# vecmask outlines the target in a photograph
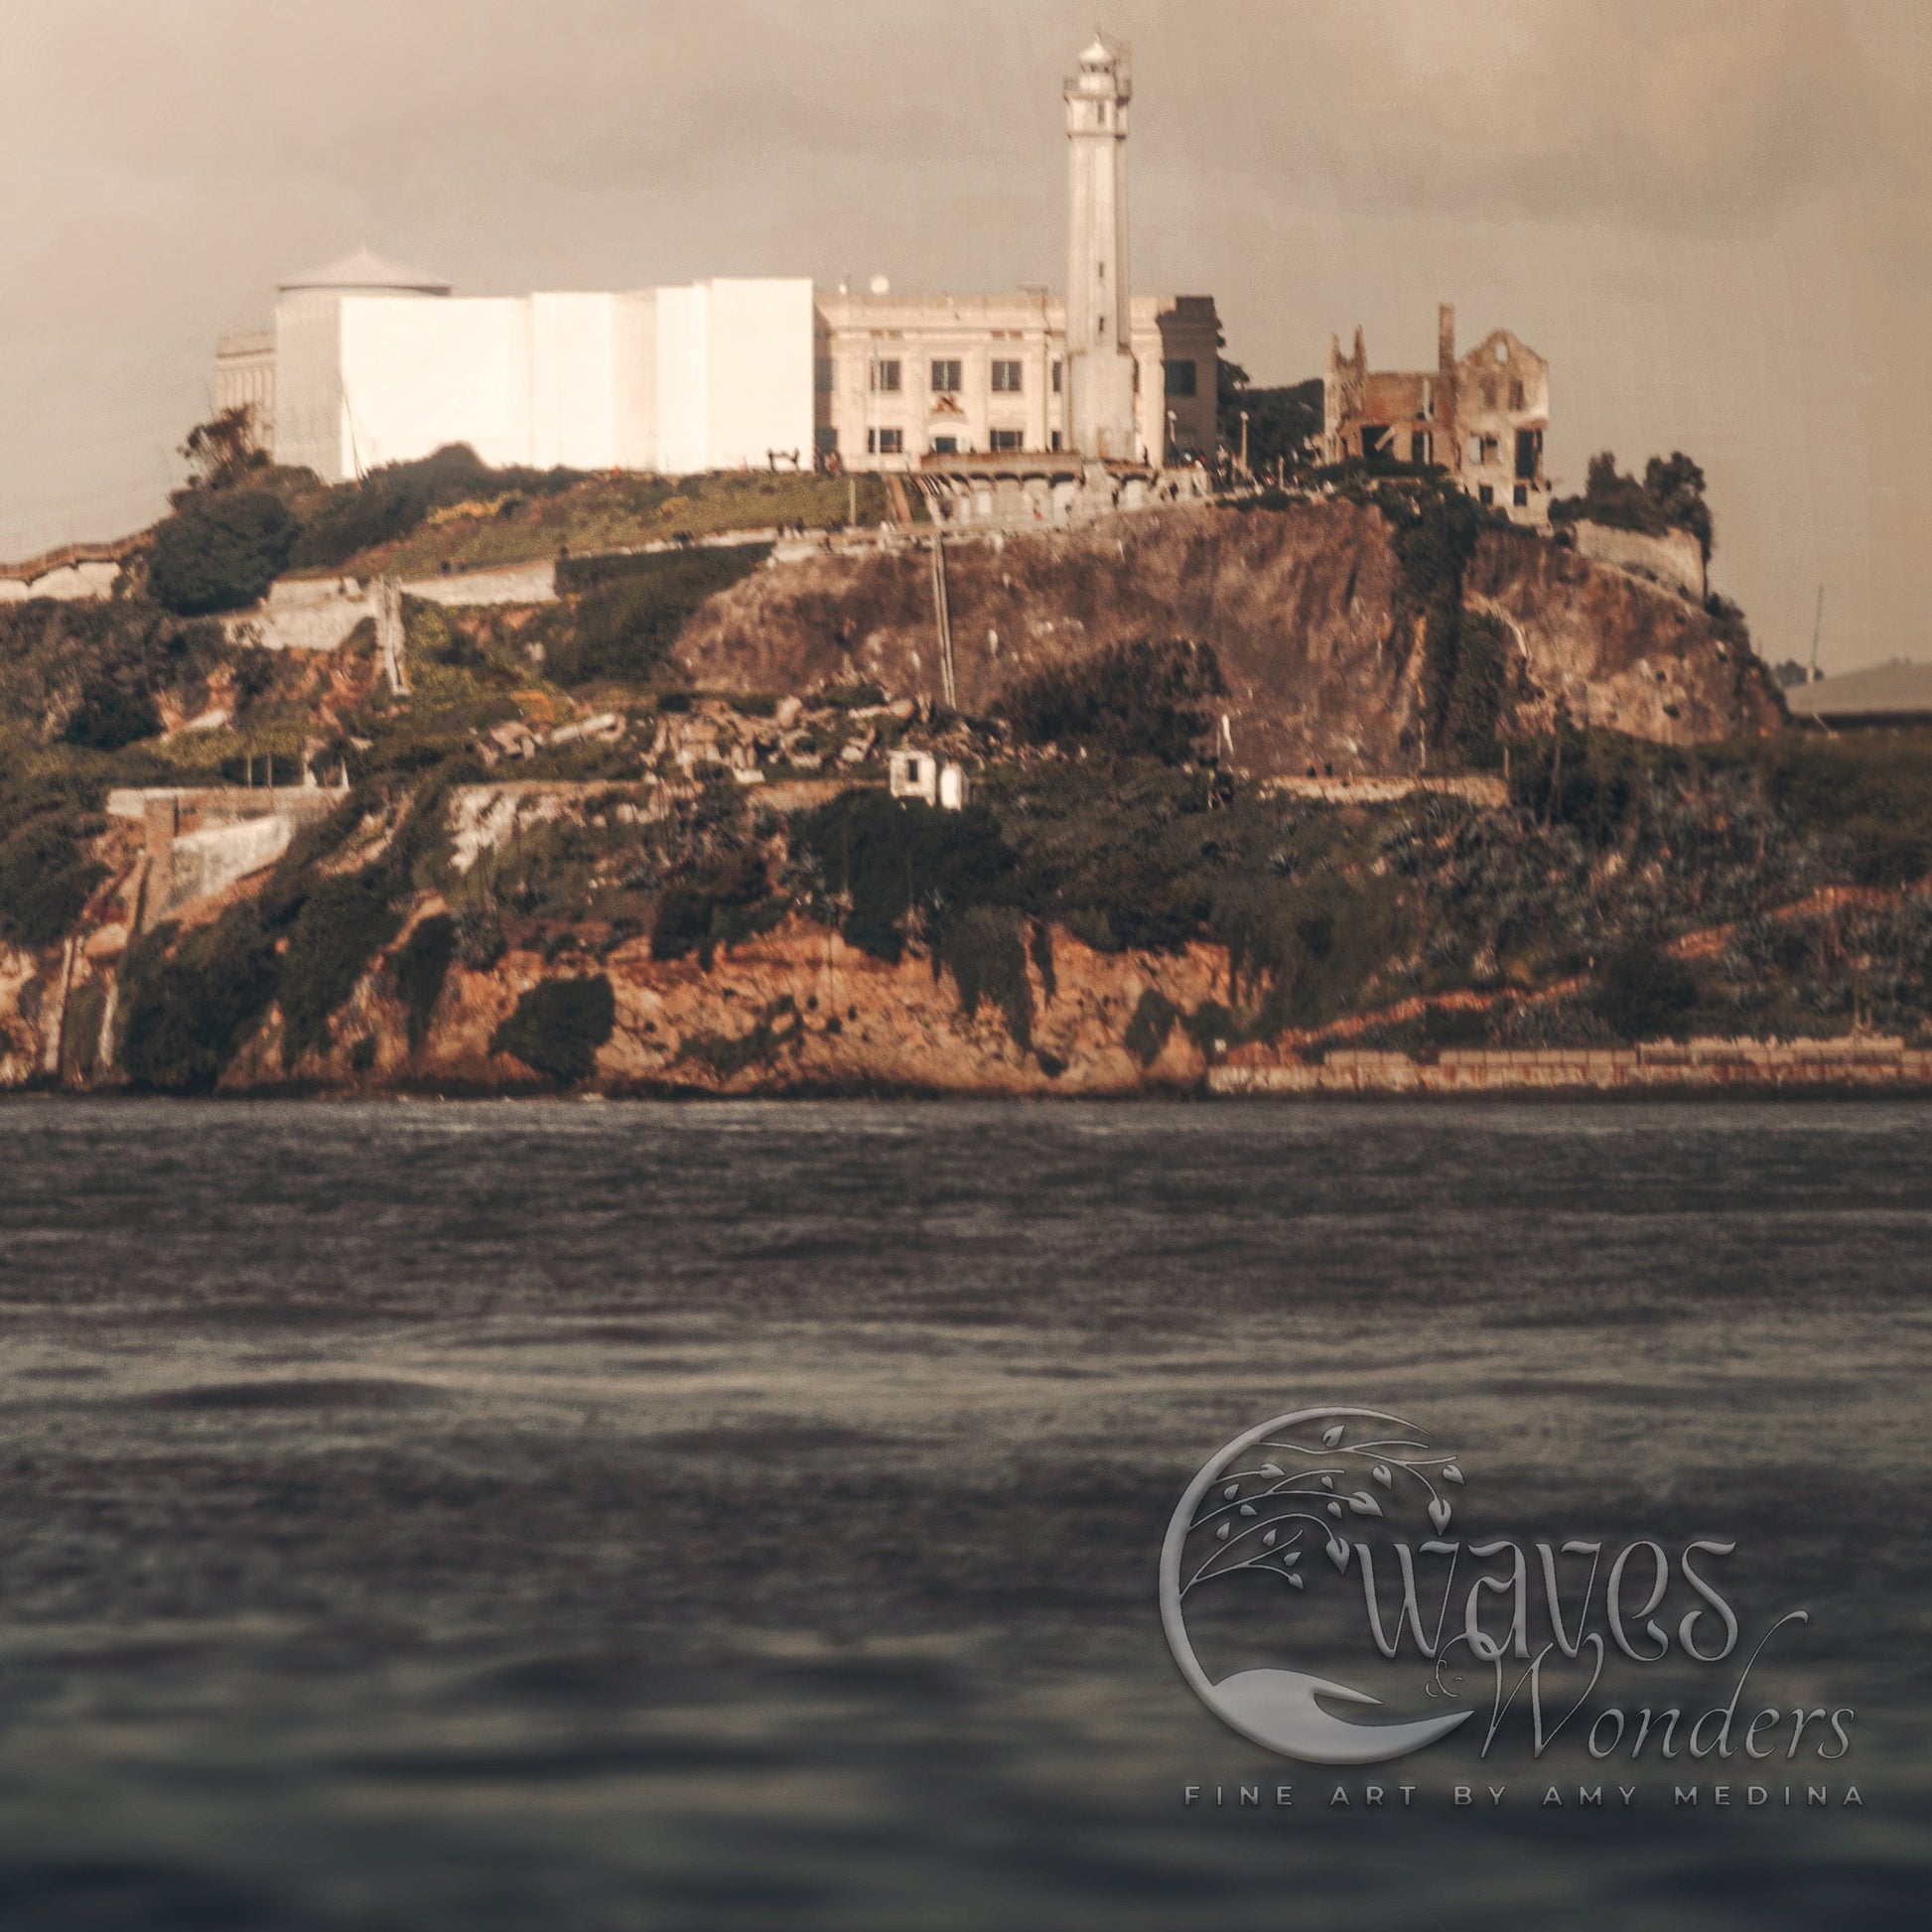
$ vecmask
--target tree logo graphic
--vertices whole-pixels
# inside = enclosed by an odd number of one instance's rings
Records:
[[[1411,1722],[1357,1722],[1330,1714],[1322,1703],[1379,1708],[1382,1700],[1343,1683],[1286,1668],[1247,1669],[1213,1683],[1197,1659],[1185,1617],[1204,1591],[1233,1578],[1259,1573],[1297,1595],[1329,1570],[1345,1575],[1355,1557],[1348,1533],[1416,1511],[1422,1535],[1442,1539],[1453,1519],[1452,1493],[1464,1480],[1454,1455],[1434,1452],[1426,1433],[1398,1418],[1366,1409],[1327,1408],[1297,1411],[1250,1429],[1216,1452],[1190,1482],[1171,1520],[1161,1559],[1160,1597],[1165,1632],[1182,1676],[1201,1701],[1239,1734],[1282,1755],[1320,1764],[1373,1764],[1415,1752],[1460,1726],[1474,1712],[1470,1708]]]

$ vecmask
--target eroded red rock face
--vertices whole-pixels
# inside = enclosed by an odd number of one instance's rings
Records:
[[[1311,762],[1364,773],[1412,770],[1421,618],[1380,512],[1338,500],[1247,514],[1209,507],[1155,511],[1072,532],[948,543],[948,589],[960,708],[989,711],[999,691],[1044,666],[1119,640],[1183,636],[1213,645],[1223,668],[1236,762],[1261,776],[1303,772]],[[1778,702],[1755,663],[1726,645],[1707,613],[1686,599],[1525,532],[1485,533],[1465,580],[1465,604],[1502,618],[1520,649],[1523,673],[1517,730],[1545,729],[1557,706],[1657,742],[1686,743],[1757,734],[1778,724]],[[679,642],[679,665],[693,683],[715,689],[780,691],[862,676],[901,695],[939,695],[929,551],[910,546],[892,552],[810,558],[760,571],[702,608]]]
[[[612,980],[618,1020],[589,1086],[614,1094],[663,1092],[759,1094],[848,1091],[1123,1094],[1196,1084],[1207,1061],[1178,1021],[1146,1064],[1126,1041],[1144,995],[1155,990],[1183,1015],[1226,993],[1226,954],[1203,944],[1175,954],[1098,954],[1061,932],[1054,932],[1054,990],[1049,998],[1036,964],[1029,962],[1032,1051],[1021,1048],[1002,1010],[987,1002],[968,1015],[951,978],[909,953],[895,965],[876,959],[807,921],[792,918],[759,939],[719,953],[708,973],[692,958],[656,963],[641,940],[618,949],[597,967]],[[570,975],[572,966],[544,967],[534,953],[512,952],[486,974],[453,967],[424,1046],[411,1054],[404,1012],[371,972],[336,1019],[332,1048],[284,1070],[274,1016],[229,1067],[223,1091],[265,1091],[290,1085],[357,1090],[510,1091],[548,1086],[531,1068],[489,1048],[496,1029],[540,978]],[[368,1037],[376,1043],[373,1064],[355,1068],[355,1045]]]

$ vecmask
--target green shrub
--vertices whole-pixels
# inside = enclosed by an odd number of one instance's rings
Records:
[[[179,615],[197,615],[240,609],[258,600],[289,562],[298,534],[298,525],[279,497],[263,489],[241,489],[188,496],[174,515],[159,525],[149,554],[148,571],[150,592],[163,607]]]
[[[1031,957],[1040,977],[1046,1002],[1050,1005],[1057,993],[1057,981],[1050,923],[1042,918],[1033,922],[1030,944]]]
[[[576,1084],[594,1072],[598,1049],[611,1037],[615,1027],[615,998],[609,978],[601,974],[582,978],[545,981],[523,994],[514,1013],[495,1031],[490,1050],[510,1054],[563,1085]]]
[[[1496,756],[1495,735],[1509,687],[1511,665],[1507,634],[1495,618],[1463,610],[1463,576],[1482,530],[1504,519],[1451,484],[1434,480],[1415,497],[1382,496],[1376,499],[1394,525],[1394,543],[1405,581],[1423,615],[1422,711],[1429,750],[1435,757],[1477,763],[1491,762]]]
[[[105,877],[105,868],[82,854],[69,824],[44,820],[27,826],[0,845],[0,939],[27,950],[39,950],[58,943],[71,927],[96,885]]]
[[[1498,761],[1497,731],[1509,690],[1512,665],[1508,633],[1500,620],[1488,614],[1460,612],[1456,625],[1454,662],[1443,718],[1443,740],[1472,763],[1485,764]]]
[[[1074,663],[1048,667],[1005,693],[999,707],[1020,740],[1036,745],[1079,746],[1114,758],[1152,758],[1171,764],[1184,761],[1214,721],[1202,701],[1225,694],[1226,687],[1212,648],[1176,638],[1163,643],[1140,641],[1115,644]]]
[[[494,967],[507,951],[507,942],[500,917],[492,905],[480,902],[465,907],[458,915],[456,926],[456,948],[458,960],[470,971],[485,972]]]
[[[259,1022],[275,995],[277,965],[272,936],[265,930],[255,905],[235,907],[211,927],[189,935],[176,946],[173,926],[160,926],[131,946],[120,973],[120,1063],[136,1088],[174,1094],[211,1091],[242,1040]]]
[[[1182,1020],[1183,1027],[1204,1057],[1212,1057],[1216,1051],[1240,1040],[1244,1031],[1240,1017],[1219,1002],[1205,1001]]]
[[[153,698],[145,691],[130,692],[103,681],[84,686],[79,702],[62,734],[66,744],[111,752],[160,734],[164,725]]]
[[[436,914],[419,922],[396,952],[392,967],[398,993],[408,1013],[408,1036],[412,1050],[419,1048],[427,1036],[431,1016],[441,993],[457,947],[457,922],[447,914]]]
[[[1687,967],[1648,938],[1630,941],[1602,961],[1589,1009],[1619,1038],[1633,1042],[1670,1036],[1679,1031],[1698,1002],[1698,983]]]
[[[801,1035],[794,1001],[788,995],[779,997],[762,1011],[756,1026],[746,1034],[735,1035],[700,1035],[687,1037],[680,1046],[678,1059],[699,1061],[720,1078],[728,1080],[750,1066],[772,1064],[781,1049],[796,1046]],[[839,1031],[834,1023],[827,1031]]]
[[[665,661],[686,621],[707,600],[758,568],[769,553],[768,544],[694,549],[593,561],[625,567],[593,579],[597,586],[579,600],[567,621],[555,626],[545,645],[545,670],[554,680],[571,687],[602,678],[628,684],[646,683]]]
[[[1843,851],[1847,871],[1857,883],[1893,888],[1932,874],[1932,740],[1917,734],[1873,733],[1826,740],[1795,736],[1773,743],[1762,756],[1766,789],[1775,807],[1797,827],[1829,835]]]
[[[1150,1065],[1163,1049],[1179,1014],[1175,1006],[1160,990],[1149,987],[1143,994],[1125,1032],[1124,1042],[1144,1066]]]
[[[277,989],[286,1027],[282,1047],[284,1067],[293,1067],[308,1051],[328,1049],[331,1018],[346,999],[378,950],[392,937],[401,920],[388,901],[385,875],[374,873],[324,878],[309,893],[290,931]]]
[[[1705,494],[1706,479],[1699,465],[1680,451],[1665,459],[1649,458],[1642,483],[1617,471],[1613,452],[1603,451],[1589,459],[1584,494],[1555,500],[1550,505],[1551,520],[1560,523],[1582,519],[1657,537],[1675,526],[1696,536],[1707,564],[1714,548],[1714,522]]]
[[[420,460],[381,467],[358,482],[334,488],[312,514],[294,549],[293,561],[300,567],[337,568],[365,550],[397,542],[421,526],[433,510],[513,490],[532,496],[552,495],[583,482],[584,473],[558,469],[544,473],[515,467],[492,471],[466,445],[449,445]]]
[[[95,977],[73,989],[68,1007],[64,1028],[66,1056],[82,1079],[91,1077],[95,1067],[106,1001],[106,983]]]
[[[1562,720],[1556,734],[1518,748],[1510,775],[1513,802],[1525,818],[1566,825],[1594,845],[1611,843],[1624,834],[1638,808],[1640,792],[1662,760],[1654,749],[1606,731],[1585,732]]]
[[[1019,918],[1008,908],[986,905],[970,906],[944,922],[935,954],[935,966],[941,965],[952,974],[965,1012],[971,1018],[984,998],[991,1000],[1004,1013],[1011,1037],[1024,1053],[1032,1048],[1032,997]]]
[[[769,917],[761,922],[754,911],[766,897],[769,885],[763,862],[753,852],[732,853],[698,870],[693,876],[669,889],[658,900],[650,936],[653,959],[670,960],[697,953],[705,970],[709,972],[716,946],[733,943],[782,915],[782,904],[773,904]]]
[[[878,958],[897,960],[910,916],[941,926],[948,916],[976,904],[1016,904],[1015,856],[1002,839],[996,819],[981,805],[950,813],[866,790],[845,793],[794,822],[792,851],[812,876],[817,912],[837,922],[846,938]]]

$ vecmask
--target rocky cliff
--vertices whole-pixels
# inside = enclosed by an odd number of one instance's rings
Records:
[[[1005,688],[1042,667],[1120,640],[1180,636],[1213,645],[1225,676],[1236,763],[1262,776],[1305,771],[1312,763],[1371,773],[1415,768],[1424,609],[1399,560],[1390,525],[1378,509],[1338,500],[1265,511],[1177,507],[1083,530],[948,541],[947,581],[960,708],[987,713]],[[1502,727],[1508,736],[1547,728],[1556,708],[1663,744],[1754,736],[1779,722],[1778,702],[1757,664],[1700,605],[1528,533],[1491,531],[1482,535],[1464,581],[1464,606],[1504,620],[1521,659]],[[911,542],[868,555],[829,555],[772,565],[713,600],[688,624],[676,648],[681,672],[702,687],[738,691],[799,691],[819,683],[866,678],[897,694],[939,694],[930,549]]]
[[[1154,992],[1153,1011],[1184,1015],[1225,991],[1226,953],[1202,944],[1171,954],[1100,955],[1062,932],[1052,935],[1053,986],[1030,963],[1031,1049],[1021,1048],[1003,1012],[988,1000],[969,1013],[952,981],[913,953],[889,964],[796,917],[736,947],[707,970],[694,958],[656,962],[641,939],[620,947],[596,964],[615,994],[614,1032],[596,1055],[594,1087],[610,1094],[903,1092],[1120,1094],[1196,1084],[1207,1059],[1183,1027],[1169,1021],[1144,1059],[1126,1040],[1144,999]],[[271,1021],[223,1074],[223,1092],[322,1087],[345,1091],[544,1091],[550,1083],[491,1042],[524,994],[549,977],[575,977],[583,965],[547,966],[536,952],[514,951],[485,973],[453,966],[424,1042],[412,1050],[404,1009],[381,971],[367,975],[334,1026],[335,1045],[283,1068],[279,1031]]]
[[[704,967],[694,958],[657,962],[643,939],[620,946],[594,965],[613,991],[616,1017],[587,1082],[606,1094],[908,1092],[1117,1094],[1196,1085],[1214,1042],[1194,1039],[1182,1022],[1226,993],[1226,951],[1203,943],[1169,953],[1098,954],[1061,930],[1050,935],[1050,986],[1035,959],[1026,967],[1032,1011],[1029,1046],[1021,1047],[1001,1007],[984,1000],[972,1011],[922,953],[890,964],[795,916]],[[532,987],[584,977],[594,969],[582,958],[547,964],[537,950],[513,950],[486,971],[452,965],[422,1035],[415,1038],[393,967],[406,932],[362,973],[329,1029],[329,1044],[285,1062],[285,1024],[276,1008],[250,1033],[218,1079],[222,1093],[546,1091],[555,1083],[491,1042]],[[0,947],[0,1089],[45,1080],[108,1091],[127,1083],[113,1060],[113,990],[127,937],[123,928],[71,956],[41,959]],[[416,924],[442,910],[433,898],[418,909]]]

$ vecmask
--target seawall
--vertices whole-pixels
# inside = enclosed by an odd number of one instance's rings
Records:
[[[1932,1089],[1932,1049],[1908,1049],[1899,1037],[1858,1037],[1775,1041],[1712,1039],[1653,1043],[1625,1049],[1448,1049],[1431,1062],[1398,1051],[1336,1050],[1317,1062],[1291,1059],[1225,1064],[1208,1069],[1205,1086],[1212,1095],[1285,1097],[1325,1094],[1441,1094],[1566,1090],[1585,1091],[1826,1088],[1836,1087]]]

